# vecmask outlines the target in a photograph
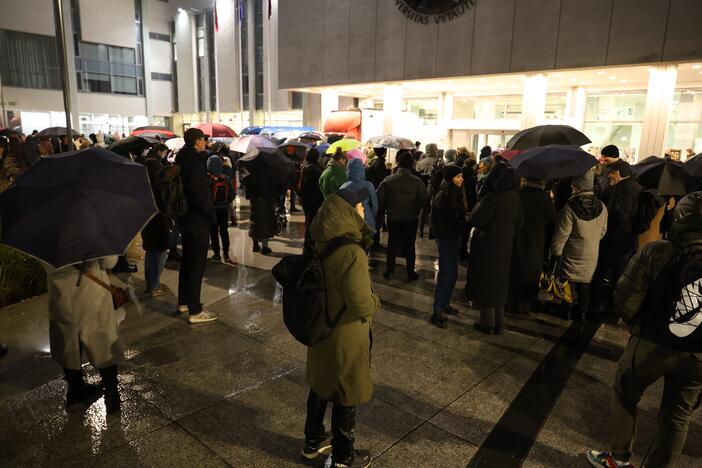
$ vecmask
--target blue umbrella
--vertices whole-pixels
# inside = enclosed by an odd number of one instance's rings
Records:
[[[521,153],[509,161],[519,176],[534,179],[551,180],[581,175],[599,163],[595,157],[576,146],[566,145],[547,145],[547,146],[531,148]]]
[[[157,210],[145,167],[130,161],[110,151],[97,147],[42,158],[19,177],[13,186],[0,195],[0,242],[25,253],[53,267],[57,268],[111,255],[121,255]]]

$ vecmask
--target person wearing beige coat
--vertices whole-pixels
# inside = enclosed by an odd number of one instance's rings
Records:
[[[111,256],[86,262],[78,266],[68,266],[57,269],[47,268],[47,277],[49,300],[49,330],[51,353],[52,358],[64,368],[64,377],[68,384],[66,404],[70,407],[75,404],[89,402],[100,396],[100,390],[104,390],[105,402],[108,412],[119,412],[120,405],[117,383],[117,363],[124,357],[119,338],[119,314],[114,308],[110,291],[89,278],[83,273],[89,273],[105,283],[109,284],[110,280],[107,272],[117,263],[117,256]],[[82,370],[83,354],[99,372],[102,378],[102,387],[88,384],[83,379]]]

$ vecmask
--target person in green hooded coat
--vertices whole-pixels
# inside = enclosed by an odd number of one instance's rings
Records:
[[[347,175],[345,169],[347,162],[347,156],[338,147],[337,150],[326,168],[323,172],[319,179],[319,183],[320,189],[325,199],[338,190],[347,180]]]
[[[343,467],[367,466],[371,461],[368,452],[354,450],[355,407],[370,400],[373,388],[370,368],[372,319],[380,306],[379,297],[373,292],[369,272],[366,251],[372,244],[373,230],[364,222],[362,202],[370,195],[365,187],[357,191],[342,189],[327,197],[310,227],[315,251],[319,254],[334,238],[345,237],[354,240],[358,244],[348,244],[337,249],[324,260],[325,284],[327,291],[327,306],[333,318],[345,306],[342,317],[329,338],[307,349],[307,381],[311,388],[307,403],[307,417],[305,425],[305,444],[302,454],[306,459],[314,459],[329,448],[323,421],[328,401],[333,404],[332,423],[332,466]]]

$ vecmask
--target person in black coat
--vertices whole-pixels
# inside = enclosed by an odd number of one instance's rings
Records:
[[[160,161],[154,158],[147,158],[144,163],[147,169],[154,197],[159,211],[144,228],[141,233],[143,248],[145,252],[144,266],[146,285],[146,293],[154,297],[158,297],[168,294],[168,290],[163,287],[160,282],[160,277],[164,267],[170,242],[170,221],[164,214],[165,208],[161,199],[158,183],[159,174],[163,167]]]
[[[462,187],[467,205],[468,212],[472,211],[473,207],[477,204],[477,164],[475,160],[469,158],[464,161],[464,163],[462,167],[463,187]],[[468,244],[471,227],[467,226],[461,236],[460,246],[459,249],[461,261],[468,261]]]
[[[429,238],[435,239],[439,255],[439,267],[431,323],[440,328],[446,328],[447,324],[443,314],[457,315],[458,311],[450,305],[458,273],[459,244],[462,233],[466,230],[465,218],[467,213],[464,193],[462,192],[463,180],[461,168],[453,164],[445,165],[443,173],[444,178],[439,191],[431,203],[430,227]]]
[[[176,164],[180,166],[182,182],[188,209],[186,213],[178,218],[177,222],[182,236],[182,258],[179,276],[179,311],[189,313],[189,323],[199,323],[212,321],[218,318],[204,309],[200,299],[202,281],[205,271],[210,239],[210,226],[216,223],[217,219],[211,197],[206,167],[207,156],[205,134],[197,128],[189,128],[184,135],[185,144],[176,157]]]
[[[509,164],[502,162],[496,162],[485,180],[479,195],[479,200],[467,220],[475,229],[471,242],[468,274],[465,292],[467,297],[481,313],[481,319],[473,325],[476,330],[489,334],[496,333],[501,335],[504,331],[504,307],[507,303],[508,287],[512,252],[515,233],[523,226],[523,216],[520,199],[516,191],[517,181],[515,173]]]
[[[305,233],[304,250],[312,248],[312,239],[309,230],[309,228],[317,212],[324,201],[324,197],[319,186],[319,179],[323,171],[319,161],[319,151],[315,148],[309,148],[307,152],[301,175],[299,191],[299,194],[302,199],[302,203],[305,219]]]
[[[513,312],[528,312],[528,302],[536,297],[538,293],[538,280],[543,270],[546,229],[554,224],[556,211],[553,201],[545,190],[543,181],[522,178],[519,193],[524,220],[523,226],[516,234],[513,248],[510,287],[509,308]]]
[[[387,167],[386,160],[387,149],[383,147],[378,147],[373,149],[375,156],[369,167],[366,170],[366,179],[372,183],[377,190],[380,185],[391,173]],[[384,217],[379,211],[376,217],[376,226],[377,228],[373,238],[373,243],[371,250],[379,249],[383,247],[380,244],[380,232],[384,224]]]

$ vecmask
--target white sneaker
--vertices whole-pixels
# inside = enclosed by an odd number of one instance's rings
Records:
[[[177,308],[178,313],[188,313],[189,311],[188,306],[186,305],[178,305],[178,310]]]
[[[150,295],[154,298],[165,296],[169,294],[171,292],[164,286],[159,286],[159,287],[152,290]]]
[[[205,323],[214,321],[218,319],[218,317],[203,309],[200,313],[193,315],[188,315],[188,322],[192,324],[201,323]]]

